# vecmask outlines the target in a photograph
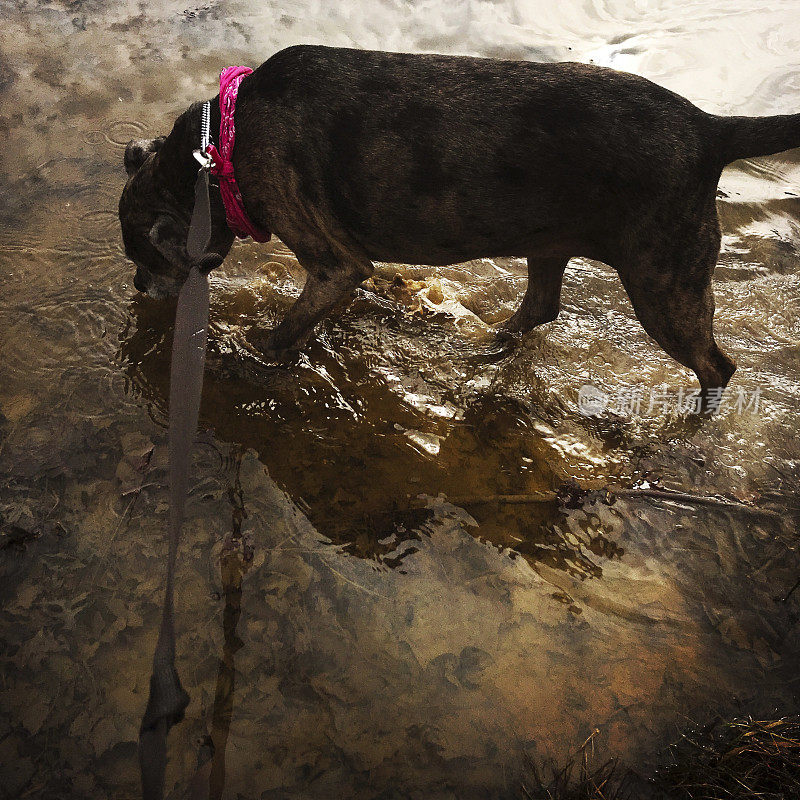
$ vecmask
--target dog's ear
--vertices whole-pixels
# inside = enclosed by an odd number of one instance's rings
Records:
[[[165,215],[159,215],[148,234],[149,241],[167,261],[174,265],[186,265],[188,261],[188,255],[186,251],[186,230],[179,230],[178,226],[173,219]]]
[[[150,154],[158,151],[166,140],[166,137],[162,136],[154,139],[142,139],[129,141],[126,147],[124,157],[124,161],[126,172],[130,176],[136,173]]]
[[[160,215],[150,230],[148,237],[151,243],[167,261],[174,265],[188,267],[191,263],[186,248],[186,232],[179,230],[175,222],[166,215]],[[206,274],[221,265],[224,260],[223,256],[215,252],[209,252],[202,255],[196,264],[200,271]]]

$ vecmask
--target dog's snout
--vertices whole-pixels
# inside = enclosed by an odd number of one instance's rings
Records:
[[[148,288],[148,282],[143,274],[141,269],[137,268],[135,275],[134,274],[133,284],[136,289],[141,292],[147,292]]]

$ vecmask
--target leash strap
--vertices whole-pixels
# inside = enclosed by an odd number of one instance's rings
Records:
[[[211,233],[211,219],[209,189],[209,177],[207,168],[201,167],[198,172],[195,188],[195,200],[187,238],[186,250],[189,256],[195,264],[202,259],[209,241]]]
[[[154,656],[148,703],[140,728],[139,741],[139,757],[143,800],[162,800],[165,780],[167,736],[171,727],[182,720],[190,698],[181,685],[175,666],[174,597],[174,578],[191,462],[191,451],[197,427],[202,388],[209,313],[209,288],[203,255],[210,238],[211,226],[207,168],[200,168],[195,187],[195,201],[187,241],[187,252],[194,263],[180,293],[177,306],[171,360],[169,410],[169,462],[170,504],[166,582],[161,626]]]

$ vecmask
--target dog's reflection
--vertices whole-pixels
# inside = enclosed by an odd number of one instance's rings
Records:
[[[224,302],[212,309],[200,428],[212,428],[218,439],[256,451],[272,477],[309,518],[318,531],[356,556],[374,559],[387,567],[398,568],[416,551],[415,542],[432,530],[425,497],[443,495],[469,511],[479,525],[468,529],[473,535],[520,554],[533,564],[540,563],[589,577],[600,575],[589,545],[581,548],[561,534],[564,511],[556,500],[541,497],[541,489],[552,489],[559,483],[548,462],[546,451],[525,404],[492,391],[471,396],[455,419],[435,418],[406,401],[378,371],[370,370],[364,353],[334,338],[348,336],[346,320],[334,332],[323,330],[294,361],[280,365],[265,364],[244,355],[237,345],[236,317],[224,314]],[[137,296],[130,305],[130,322],[121,338],[119,358],[134,388],[147,402],[156,421],[166,423],[173,304]]]
[[[419,414],[402,409],[396,398],[376,381],[368,387],[348,382],[348,373],[356,366],[335,355],[323,340],[310,343],[308,356],[303,354],[279,364],[263,363],[236,345],[240,332],[212,306],[207,359],[200,418],[200,429],[212,429],[221,440],[256,451],[275,481],[299,505],[322,534],[360,556],[381,559],[397,546],[378,543],[395,530],[402,537],[415,538],[414,528],[428,515],[418,508],[399,507],[396,498],[407,496],[397,485],[403,474],[375,482],[368,479],[372,460],[380,460],[382,473],[392,466],[393,457],[400,457],[399,473],[415,475],[425,458],[400,440],[389,445],[375,430],[378,426],[372,415],[384,409],[388,419],[399,420],[411,427]],[[158,425],[165,425],[168,411],[170,355],[175,307],[174,301],[156,301],[142,296],[134,298],[129,305],[129,323],[121,333],[118,359],[128,378],[132,392],[140,394]],[[400,563],[395,554],[387,561],[392,567]],[[398,438],[390,422],[386,426]]]

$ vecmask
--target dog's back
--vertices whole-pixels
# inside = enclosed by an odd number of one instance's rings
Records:
[[[304,193],[350,231],[376,259],[444,264],[482,255],[527,255],[551,235],[575,252],[602,257],[598,240],[658,194],[681,195],[702,171],[703,177],[718,176],[721,165],[713,158],[713,119],[688,101],[640,77],[584,64],[545,64],[438,55],[413,55],[298,45],[276,54],[242,84],[236,123],[242,136],[260,143],[243,156],[239,173],[253,181],[296,182]]]

